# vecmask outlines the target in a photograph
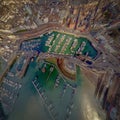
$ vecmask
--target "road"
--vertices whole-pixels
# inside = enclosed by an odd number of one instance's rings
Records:
[[[112,68],[113,70],[118,71],[120,72],[119,67],[120,69],[120,67],[117,66],[119,66],[119,62],[112,54],[108,52],[104,46],[98,46],[98,42],[88,33],[80,33],[79,31],[75,30],[74,31],[66,28],[60,25],[61,24],[53,23],[46,23],[48,24],[44,24],[42,25],[38,28],[25,32],[21,33],[18,33],[15,35],[19,36],[20,39],[18,43],[16,44],[20,45],[22,41],[23,42],[25,40],[37,37],[43,34],[52,30],[57,30],[63,32],[67,33],[65,32],[67,32],[71,34],[75,35],[79,37],[80,36],[88,38],[92,43],[92,44],[97,50],[100,54],[100,51],[102,51],[103,55],[106,56],[106,65],[104,65],[103,60],[99,61],[101,62],[101,66],[100,64],[97,64],[96,60],[94,63],[95,69],[100,68],[100,70],[103,70],[108,67],[108,66]],[[72,59],[71,56],[69,56],[69,60],[71,58],[71,61],[76,62],[78,64],[82,64],[84,63],[79,60],[77,59],[76,61],[73,57]],[[53,56],[60,57],[65,57],[67,56],[59,55],[53,54]],[[103,68],[102,66],[103,64]]]

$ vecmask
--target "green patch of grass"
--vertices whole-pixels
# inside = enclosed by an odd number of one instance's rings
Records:
[[[22,29],[24,30],[19,30],[14,33],[17,33],[26,32],[28,30],[26,29]]]

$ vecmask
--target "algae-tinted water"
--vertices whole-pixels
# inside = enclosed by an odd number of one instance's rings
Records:
[[[65,33],[57,32],[58,31],[54,31],[50,33],[47,33],[43,35],[40,37],[25,41],[25,44],[23,44],[24,42],[22,44],[20,49],[22,50],[29,51],[31,50],[41,52],[58,53],[66,55],[74,55],[76,52],[80,47],[82,43],[83,42],[87,43],[86,44],[85,48],[83,49],[82,54],[85,55],[88,53],[88,56],[92,58],[93,60],[96,57],[98,52],[97,51],[93,46],[90,41],[86,38],[82,37],[76,37],[73,35]],[[77,44],[73,50],[71,50],[72,45],[75,39],[76,39],[78,43]],[[46,45],[46,43],[51,36],[53,36],[52,40],[50,41],[49,45]],[[34,46],[32,49],[31,46],[33,46]],[[33,44],[38,44],[36,45],[35,45]]]
[[[74,108],[70,111],[73,113],[69,116],[71,120],[72,119],[75,118],[76,120],[80,117],[77,110],[75,109],[78,109],[77,106],[76,100],[78,96],[72,94],[73,92],[73,90],[69,87],[67,86],[68,84],[72,86],[78,85],[77,86],[76,90],[79,91],[80,91],[80,86],[81,76],[77,76],[78,80],[79,81],[74,82],[67,80],[62,76],[60,74],[57,68],[54,64],[47,62],[43,62],[37,63],[36,60],[32,62],[31,62],[29,66],[28,70],[25,77],[22,79],[21,80],[23,85],[19,93],[19,96],[15,104],[13,111],[9,116],[9,119],[7,120],[34,120],[48,120],[52,119],[49,112],[45,105],[44,105],[42,100],[34,86],[33,87],[32,81],[35,77],[37,74],[38,78],[38,84],[39,82],[42,87],[42,90],[44,90],[45,94],[47,97],[47,102],[53,105],[54,107],[54,108],[52,113],[54,117],[54,113],[56,114],[57,118],[57,120],[65,119],[66,116],[68,116],[67,110],[70,104],[73,103],[74,103],[75,108]],[[60,76],[59,83],[58,87],[54,87],[56,78],[58,76]],[[45,66],[46,67],[46,71],[44,72],[42,72],[42,68]],[[81,69],[77,68],[77,73],[78,71],[80,75],[80,70]],[[50,68],[52,67],[54,68],[52,72],[51,73]],[[64,92],[65,86],[66,88],[65,94]]]

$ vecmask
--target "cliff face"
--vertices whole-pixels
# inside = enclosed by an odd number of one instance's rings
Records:
[[[116,110],[116,120],[119,120],[120,118],[120,74],[119,73],[115,73],[112,78],[111,81],[110,88],[108,93],[107,100],[110,101],[110,105],[113,106]]]
[[[90,82],[94,85],[95,95],[98,100],[99,101],[100,101],[102,108],[105,109],[108,114],[107,118],[108,116],[108,118],[112,117],[109,115],[112,114],[110,110],[109,111],[109,107],[115,108],[117,112],[116,113],[116,120],[119,120],[120,118],[120,75],[116,73],[110,74],[109,71],[102,73],[98,72],[98,74],[96,70],[96,72],[91,71],[93,70],[85,69],[86,68],[82,69],[81,70],[83,74],[83,76],[85,76],[89,82]],[[108,90],[106,93],[107,88]],[[108,104],[109,102],[109,106]]]
[[[120,84],[116,94],[115,98],[117,106],[117,111],[118,109],[117,115],[117,119],[120,120]]]

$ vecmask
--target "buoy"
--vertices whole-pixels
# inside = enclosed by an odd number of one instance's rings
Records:
[[[44,67],[42,69],[43,74],[44,72],[45,74],[45,70],[46,71]]]

